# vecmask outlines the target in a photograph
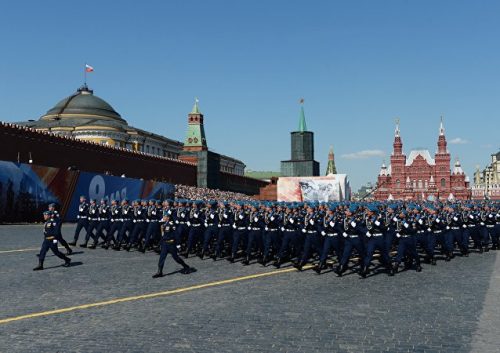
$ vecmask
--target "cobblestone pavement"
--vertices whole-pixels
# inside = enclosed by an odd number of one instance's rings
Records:
[[[354,273],[339,278],[332,273],[317,275],[312,271],[297,272],[284,270],[268,276],[215,285],[176,294],[141,299],[4,323],[0,323],[0,352],[319,352],[500,352],[500,308],[498,304],[500,289],[500,254],[493,252],[472,255],[467,258],[456,258],[448,263],[440,261],[437,266],[426,265],[421,273],[406,271],[391,278],[382,273],[362,280]],[[155,280],[150,277],[156,270],[158,257],[154,253],[120,252],[77,248],[72,258],[74,265],[69,268],[59,267],[62,261],[51,255],[45,261],[46,271],[32,272],[37,262],[36,255],[42,239],[40,225],[0,226],[0,319],[121,298],[182,288],[260,273],[273,272],[274,268],[253,264],[247,267],[222,261],[188,259],[188,263],[199,270],[187,276],[176,272],[180,268],[168,257],[165,272],[173,274]],[[70,241],[74,225],[63,225],[63,235]],[[36,249],[16,252],[6,252],[17,249]]]

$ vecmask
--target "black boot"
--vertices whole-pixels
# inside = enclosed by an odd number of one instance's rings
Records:
[[[394,276],[395,272],[395,271],[392,265],[390,263],[388,266],[389,272],[389,276]]]
[[[268,260],[267,256],[264,256],[262,260],[262,263],[261,264],[265,267],[266,267],[269,260]]]
[[[244,261],[242,263],[243,265],[248,266],[250,263],[250,256],[246,256]]]
[[[66,255],[71,255],[73,252],[71,248],[69,247],[67,247],[66,250]]]
[[[305,263],[301,261],[301,262],[296,263],[294,266],[298,271],[302,271],[303,267]]]
[[[87,242],[80,244],[79,246],[83,248],[87,248]]]
[[[334,271],[340,278],[345,270],[344,267],[339,264]]]
[[[68,243],[68,245],[72,246],[76,246],[76,241],[75,241]]]
[[[156,272],[152,277],[153,278],[158,278],[163,277],[163,273],[161,268],[158,268],[157,274]]]
[[[421,272],[422,270],[422,268],[420,264],[417,264],[416,267],[416,272]]]
[[[188,266],[186,264],[185,266],[181,271],[182,274],[188,274],[192,273],[196,271],[196,269]]]
[[[361,269],[360,274],[362,278],[366,278],[368,272],[368,268],[364,266],[362,266]]]
[[[66,267],[70,267],[71,265],[71,259],[68,257],[67,257],[63,260],[65,260],[65,263],[61,266]]]
[[[91,249],[96,249],[97,245],[97,242],[95,242],[90,246],[87,248]]]
[[[37,267],[33,268],[33,271],[37,271],[45,269],[43,267],[43,262],[44,262],[43,260],[39,260],[39,263]]]
[[[278,259],[277,257],[273,265],[278,269],[281,267],[282,260],[278,257]]]
[[[395,263],[392,268],[393,268],[393,272],[396,273],[398,272],[399,267],[399,263]]]
[[[325,267],[324,263],[320,263],[322,262],[318,263],[314,268],[314,270],[318,275],[321,274],[321,270]]]
[[[433,256],[431,259],[431,265],[435,266],[436,264],[436,260]]]

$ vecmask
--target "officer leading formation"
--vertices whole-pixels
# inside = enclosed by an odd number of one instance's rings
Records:
[[[83,230],[84,238],[81,247],[94,249],[98,246],[107,249],[160,253],[158,269],[153,278],[162,277],[165,260],[168,254],[183,267],[181,272],[186,274],[196,271],[180,258],[179,254],[185,258],[192,255],[215,260],[225,258],[232,263],[240,259],[244,266],[256,261],[264,266],[272,264],[277,268],[290,262],[300,271],[309,263],[318,275],[330,266],[339,277],[348,270],[349,265],[364,278],[373,270],[373,261],[376,254],[381,268],[391,277],[402,268],[422,271],[422,262],[435,266],[439,260],[449,261],[457,255],[467,257],[471,251],[478,253],[499,249],[500,225],[499,202],[450,202],[292,203],[246,201],[138,200],[134,202],[111,200],[111,206],[104,200],[87,200],[82,195],[78,211],[78,221],[71,246],[75,246]],[[62,237],[59,217],[53,204],[45,214],[44,239],[36,271],[42,269],[45,254],[49,248],[69,266],[71,260],[57,251],[58,241],[71,253],[71,249]]]

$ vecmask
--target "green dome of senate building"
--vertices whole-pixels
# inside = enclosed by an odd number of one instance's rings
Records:
[[[73,95],[65,98],[59,102],[44,115],[39,120],[52,120],[56,119],[62,121],[70,119],[82,119],[103,120],[107,120],[111,123],[115,123],[127,125],[127,122],[121,117],[119,113],[114,110],[112,106],[102,99],[94,95],[92,90],[85,85],[77,90]]]

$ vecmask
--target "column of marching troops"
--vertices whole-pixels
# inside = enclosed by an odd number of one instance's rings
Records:
[[[81,247],[94,249],[98,246],[109,249],[129,251],[133,248],[141,252],[154,251],[160,254],[158,270],[154,277],[161,277],[166,256],[170,254],[176,262],[183,266],[182,274],[195,271],[182,260],[193,253],[201,258],[210,257],[214,260],[225,258],[232,263],[239,257],[245,266],[255,259],[264,266],[271,263],[278,268],[289,261],[300,271],[309,262],[318,274],[329,266],[341,277],[350,262],[359,268],[358,273],[363,277],[368,276],[376,251],[381,265],[386,268],[389,275],[394,275],[403,264],[406,269],[414,267],[416,271],[421,272],[421,256],[427,264],[436,265],[436,257],[449,261],[457,254],[467,257],[471,250],[480,253],[499,249],[500,223],[499,202],[493,201],[435,202],[311,203],[234,202],[173,200],[137,200],[133,202],[112,200],[110,205],[104,200],[87,202],[82,195],[79,206],[74,241],[67,245],[61,234],[61,222],[53,204],[45,214],[44,241],[39,257],[40,264],[35,270],[43,269],[44,254],[50,249],[70,266],[70,259],[58,251],[57,244],[61,243],[71,255],[71,247],[76,245],[80,234],[84,230],[85,236]]]

